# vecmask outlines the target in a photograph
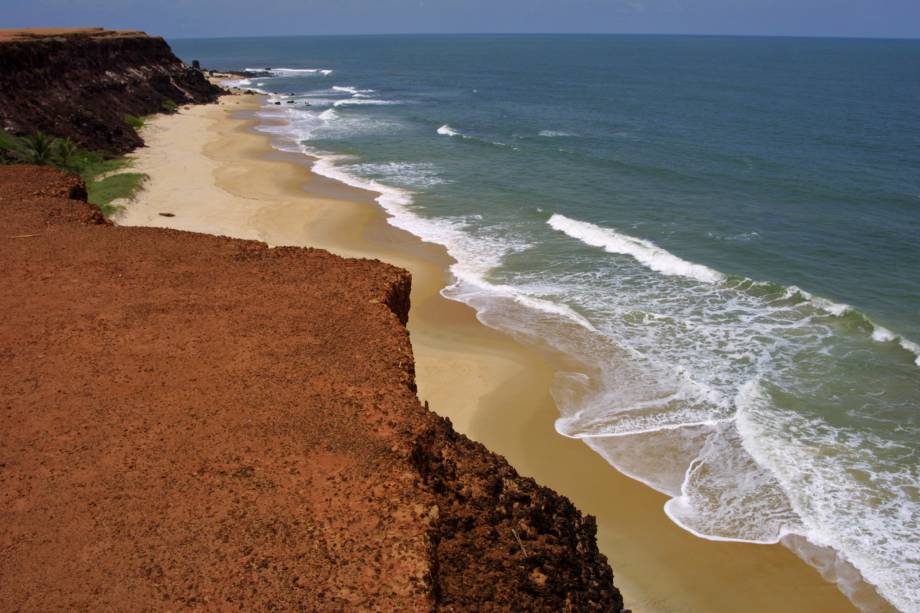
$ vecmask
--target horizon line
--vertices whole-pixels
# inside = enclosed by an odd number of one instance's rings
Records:
[[[220,35],[175,36],[156,34],[151,35],[178,40],[206,39],[257,38],[337,37],[414,36],[645,36],[704,37],[769,38],[853,40],[920,41],[920,34],[913,36],[847,35],[817,34],[764,34],[742,33],[691,33],[669,32],[596,32],[589,31],[579,32],[538,32],[382,32],[376,33],[356,32],[282,34]]]

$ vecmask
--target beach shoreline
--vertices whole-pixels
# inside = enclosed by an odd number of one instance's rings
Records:
[[[260,240],[272,246],[293,245],[322,248],[343,256],[376,258],[409,270],[413,274],[412,303],[408,326],[412,339],[419,398],[429,403],[432,410],[451,419],[456,429],[505,457],[520,472],[565,495],[584,512],[598,517],[598,546],[608,557],[628,607],[636,611],[768,611],[778,607],[812,611],[842,611],[854,609],[841,592],[783,546],[706,541],[693,536],[669,521],[662,508],[667,497],[621,474],[581,442],[558,435],[553,426],[558,414],[548,389],[562,357],[523,344],[480,323],[471,307],[444,298],[440,291],[449,281],[450,258],[443,249],[387,224],[387,214],[374,202],[376,195],[311,173],[308,157],[272,149],[270,136],[255,132],[253,113],[262,102],[261,96],[226,96],[220,103],[183,109],[179,114],[155,117],[143,133],[147,146],[131,154],[136,169],[150,176],[146,187],[117,220],[120,225],[155,226]]]

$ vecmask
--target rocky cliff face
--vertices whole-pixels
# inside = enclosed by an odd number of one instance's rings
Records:
[[[148,36],[141,32],[118,32],[99,29],[80,30],[34,30],[0,31],[0,128],[22,135],[40,131],[60,137],[69,137],[84,147],[116,154],[126,152],[144,143],[136,131],[123,120],[126,114],[141,116],[164,111],[166,101],[181,104],[215,101],[221,90],[209,82],[200,72],[185,65],[176,57],[162,38]]]
[[[623,603],[606,560],[596,547],[595,524],[564,497],[519,475],[505,460],[454,431],[449,422],[421,405],[416,395],[412,350],[406,328],[411,281],[408,272],[377,261],[344,259],[316,249],[268,248],[261,243],[163,229],[113,227],[87,202],[78,179],[41,166],[0,166],[0,208],[6,236],[0,242],[0,416],[0,545],[0,609],[5,610],[436,611],[621,611]]]

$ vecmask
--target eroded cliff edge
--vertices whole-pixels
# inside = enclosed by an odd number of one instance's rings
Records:
[[[413,356],[407,330],[410,278],[407,272],[377,261],[343,259],[317,249],[268,248],[259,243],[161,229],[112,227],[84,199],[79,179],[39,166],[0,166],[0,208],[4,221],[0,258],[4,287],[0,298],[0,490],[0,608],[28,610],[173,609],[180,606],[210,610],[619,611],[623,604],[605,557],[596,550],[594,523],[563,497],[519,475],[500,457],[453,431],[449,422],[420,405],[415,393]]]
[[[175,104],[212,102],[222,92],[198,71],[183,64],[173,53],[163,38],[149,36],[142,32],[93,29],[0,30],[0,128],[19,135],[26,135],[39,131],[59,137],[69,137],[84,148],[114,154],[124,153],[144,144],[139,135],[124,119],[125,114],[140,116],[161,112]]]

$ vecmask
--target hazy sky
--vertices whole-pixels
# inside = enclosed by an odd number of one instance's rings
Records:
[[[592,32],[810,35],[831,36],[920,37],[920,0],[0,0],[0,27],[101,25],[106,27],[139,29],[169,37],[302,34],[447,32]]]

